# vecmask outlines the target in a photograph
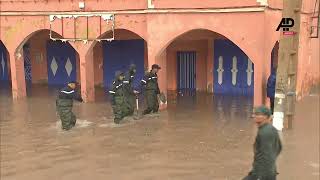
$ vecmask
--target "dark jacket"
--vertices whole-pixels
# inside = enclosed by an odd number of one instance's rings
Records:
[[[56,105],[58,109],[58,110],[62,108],[67,108],[70,112],[73,106],[73,100],[77,100],[78,101],[83,102],[83,98],[82,100],[80,93],[78,93],[78,91],[69,87],[70,86],[66,86],[60,90],[56,101]]]
[[[126,74],[125,79],[123,82],[125,90],[125,94],[128,95],[134,95],[134,91],[133,82],[135,75],[133,72],[130,71]]]
[[[114,80],[112,84],[112,87],[110,91],[109,92],[112,98],[113,97],[123,97],[125,92],[124,91],[124,86],[123,81],[118,80]]]
[[[282,145],[277,131],[271,124],[265,124],[260,127],[259,128],[256,139],[254,145],[254,157],[253,168],[251,173],[255,175],[263,177],[264,176],[275,175],[277,174],[276,167],[276,160],[282,149]]]
[[[78,90],[70,88],[69,86],[65,86],[65,87],[61,89],[58,95],[58,99],[76,100],[81,102],[84,100],[81,97],[80,93],[78,93]]]
[[[156,91],[157,94],[160,94],[160,90],[158,84],[158,78],[156,73],[148,72],[147,72],[144,77],[141,81],[141,83],[145,88],[145,90],[152,90]]]
[[[272,98],[276,97],[275,96],[275,92],[276,80],[276,75],[277,74],[273,73],[269,76],[267,84],[267,97]]]

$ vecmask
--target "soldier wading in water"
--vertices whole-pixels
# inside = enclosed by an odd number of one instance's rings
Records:
[[[111,104],[113,109],[114,117],[114,123],[119,124],[122,119],[130,114],[126,99],[125,94],[125,88],[123,82],[125,77],[123,72],[119,71],[118,70],[115,74],[115,79],[112,84],[112,88],[109,92],[111,96]]]
[[[77,89],[76,91],[77,83],[73,81],[71,82],[70,82],[62,89],[60,91],[56,101],[56,107],[57,111],[62,123],[62,129],[65,130],[69,130],[76,125],[76,117],[72,111],[73,105],[73,100],[77,100],[78,101],[83,102],[83,99],[81,97],[80,93],[78,93]]]
[[[158,65],[153,63],[151,71],[146,73],[144,77],[141,81],[141,83],[145,88],[145,96],[147,104],[147,108],[144,110],[143,115],[150,114],[151,112],[156,113],[158,112],[159,108],[158,95],[160,94],[160,90],[158,84],[158,77],[157,75],[158,71],[162,68]]]

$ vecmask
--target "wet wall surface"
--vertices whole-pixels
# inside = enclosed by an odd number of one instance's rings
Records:
[[[55,110],[55,102],[56,90],[49,90],[44,87],[32,87],[28,92],[29,97],[24,101],[12,103],[10,91],[2,89],[0,93],[1,167],[1,180],[23,180],[27,179],[38,180],[85,180],[89,179],[102,180],[109,179],[130,180],[239,180],[247,174],[251,167],[253,156],[253,144],[257,129],[251,120],[252,99],[244,97],[234,97],[214,96],[209,94],[188,92],[172,93],[168,95],[169,102],[167,111],[163,111],[158,115],[148,116],[136,121],[128,117],[122,125],[113,125],[111,106],[101,90],[96,93],[97,102],[85,104],[74,103],[74,111],[78,119],[76,127],[70,131],[66,132],[62,131]],[[287,130],[281,133],[284,148],[278,161],[279,180],[319,180],[319,94],[313,94],[297,104],[296,117],[293,130]]]

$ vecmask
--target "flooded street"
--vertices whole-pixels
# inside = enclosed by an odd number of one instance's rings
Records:
[[[100,180],[238,180],[245,176],[250,169],[253,158],[253,144],[257,129],[250,118],[252,109],[252,100],[244,97],[222,97],[199,93],[195,96],[187,93],[172,93],[168,96],[169,102],[167,111],[162,111],[159,116],[149,116],[137,121],[128,118],[124,124],[114,126],[111,108],[101,90],[97,92],[97,102],[85,104],[74,103],[74,111],[78,119],[77,126],[67,133],[61,130],[55,110],[55,93],[49,91],[42,87],[38,87],[29,92],[30,97],[25,101],[13,103],[7,90],[1,90],[0,99],[1,157],[1,180],[87,180],[91,179]],[[319,95],[312,95],[302,100],[296,105],[297,113],[294,129],[282,132],[283,144],[283,150],[278,161],[279,180],[319,180]]]

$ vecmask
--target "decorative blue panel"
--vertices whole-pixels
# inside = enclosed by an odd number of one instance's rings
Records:
[[[77,77],[76,68],[77,70],[76,57],[76,53],[72,46],[68,43],[61,42],[57,41],[48,41],[47,46],[47,58],[48,80],[48,85],[60,86],[64,85],[68,82],[71,81],[75,81]]]
[[[214,70],[213,74],[214,78],[214,93],[218,94],[233,95],[237,95],[252,96],[254,89],[253,90],[254,84],[254,72],[253,74],[254,67],[253,63],[248,58],[246,54],[237,46],[229,40],[219,40],[214,40]]]
[[[127,72],[130,64],[135,64],[137,68],[137,72],[133,84],[136,88],[137,87],[144,75],[144,40],[117,40],[110,42],[103,42],[103,65],[104,71],[103,75],[104,79],[104,85],[108,90],[111,86],[115,76],[115,72],[118,70],[125,72]]]
[[[25,44],[23,47],[24,64],[25,75],[25,79],[27,84],[31,84],[32,80],[32,68],[31,61],[30,48],[29,44]]]

